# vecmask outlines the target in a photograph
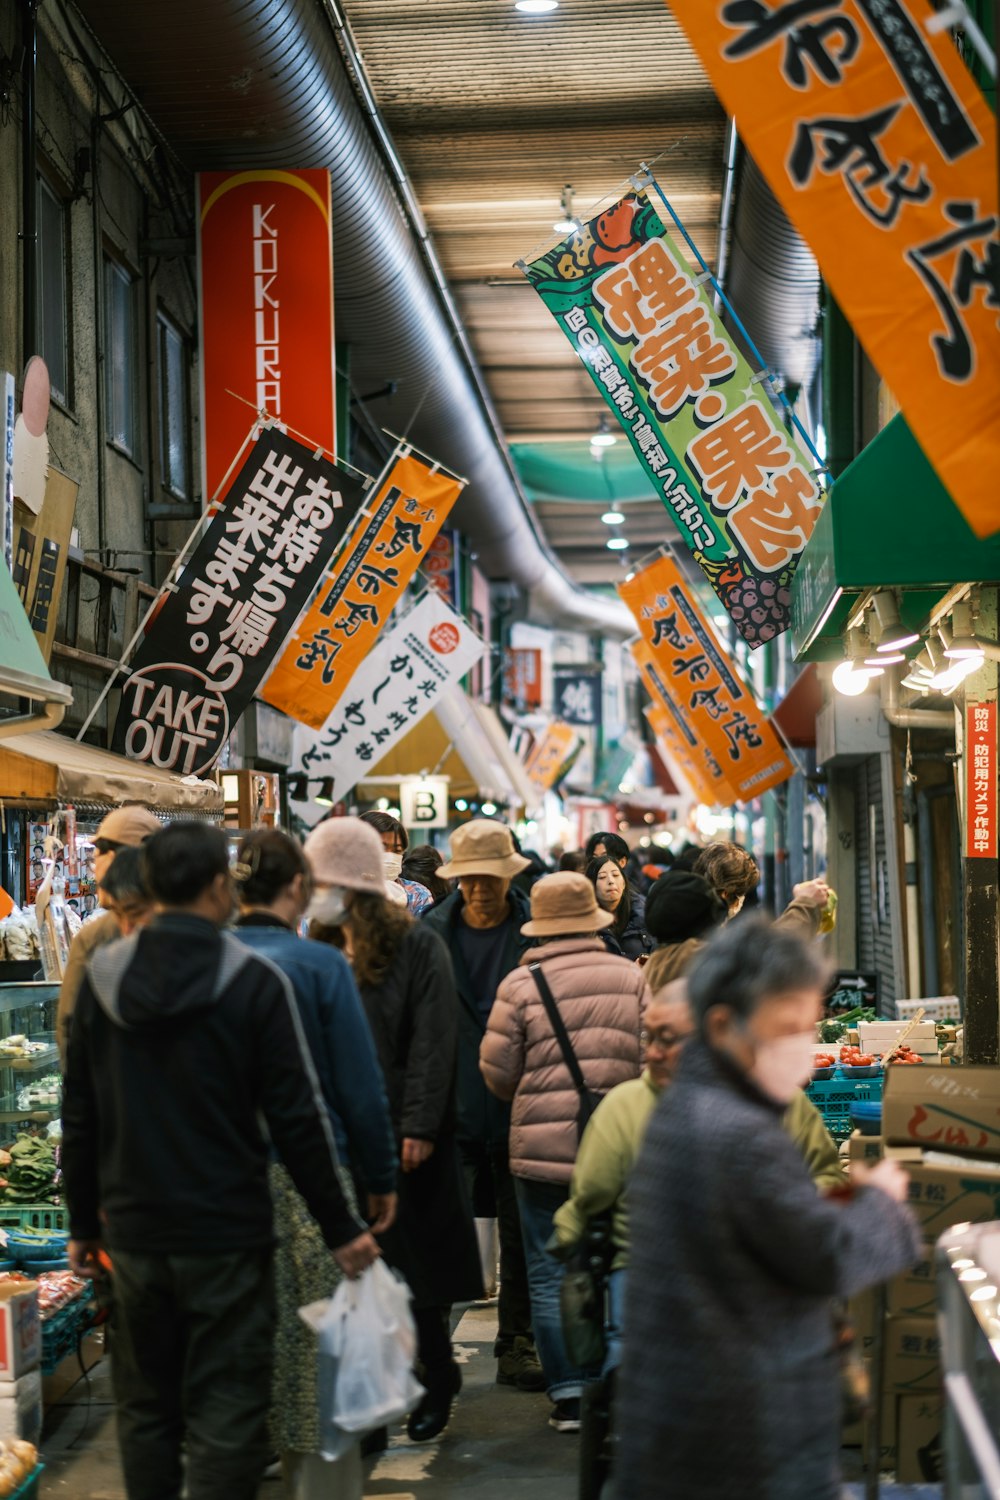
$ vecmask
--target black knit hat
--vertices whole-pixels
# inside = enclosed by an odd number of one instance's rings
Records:
[[[644,920],[647,931],[658,943],[671,944],[702,936],[723,921],[726,915],[726,906],[708,882],[700,876],[681,870],[668,870],[656,880],[647,894]]]

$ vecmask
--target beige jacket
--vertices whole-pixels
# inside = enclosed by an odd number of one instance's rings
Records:
[[[606,950],[598,938],[572,937],[554,940],[529,950],[502,982],[489,1017],[480,1052],[480,1067],[489,1089],[503,1100],[513,1100],[509,1145],[511,1172],[518,1177],[568,1184],[577,1152],[579,1099],[527,963],[539,961],[558,1006],[588,1089],[600,1095],[640,1073],[640,1029],[649,994],[641,967]]]
[[[84,923],[72,940],[58,998],[56,1034],[64,1070],[72,1016],[88,963],[96,949],[119,938],[121,933],[117,919],[111,912],[105,912]]]

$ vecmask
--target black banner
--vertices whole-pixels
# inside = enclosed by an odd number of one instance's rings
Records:
[[[601,724],[602,712],[602,674],[599,670],[554,666],[553,671],[553,710],[555,717],[570,725],[596,727]]]
[[[333,553],[364,500],[363,484],[273,427],[258,437],[187,564],[165,590],[165,597],[130,665],[113,736],[113,750],[182,775],[201,775],[210,768],[307,603]]]

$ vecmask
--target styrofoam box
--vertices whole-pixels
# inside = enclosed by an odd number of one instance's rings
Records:
[[[952,995],[921,999],[897,1000],[896,1005],[897,1017],[903,1021],[909,1021],[918,1010],[923,1009],[928,1019],[940,1022],[945,1021],[962,1022],[962,1006],[958,997]]]
[[[859,1022],[857,1027],[861,1049],[866,1052],[884,1053],[894,1046],[909,1023],[900,1021],[877,1021],[873,1022]],[[906,1037],[906,1043],[915,1054],[934,1056],[938,1053],[936,1026],[934,1021],[920,1021]]]
[[[41,1327],[39,1318],[36,1283],[0,1279],[0,1391],[6,1385],[12,1384],[39,1365],[41,1360]]]
[[[14,1382],[0,1386],[0,1441],[16,1437],[38,1445],[42,1427],[42,1383],[40,1371],[36,1369],[22,1376]]]

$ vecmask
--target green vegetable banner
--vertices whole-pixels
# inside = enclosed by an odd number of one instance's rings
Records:
[[[743,638],[753,647],[773,638],[790,625],[790,581],[825,499],[800,448],[781,426],[744,357],[738,352],[643,190],[627,195],[537,260],[520,266],[584,362],[596,386],[625,431],[656,490]]]

